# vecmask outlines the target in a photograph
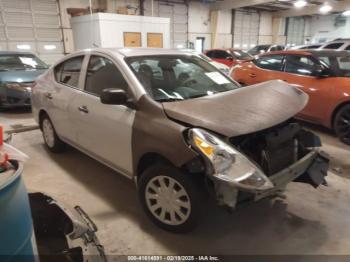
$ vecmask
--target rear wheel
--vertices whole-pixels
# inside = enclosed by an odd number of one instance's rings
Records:
[[[350,105],[345,105],[340,109],[336,115],[334,122],[334,129],[336,134],[340,140],[341,141],[346,144],[350,145]]]
[[[170,165],[164,164],[155,164],[144,171],[139,181],[139,197],[142,205],[146,213],[156,225],[166,230],[173,232],[186,232],[190,231],[196,226],[199,215],[200,207],[200,196],[198,186],[193,179],[191,179],[190,174],[185,174]]]
[[[50,119],[46,114],[42,119],[41,123],[41,127],[44,140],[46,145],[49,150],[55,153],[58,153],[64,151],[65,147],[65,143],[58,137],[56,132]]]

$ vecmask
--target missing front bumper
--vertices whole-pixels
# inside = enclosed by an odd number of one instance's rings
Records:
[[[221,205],[225,205],[231,208],[235,208],[240,202],[239,193],[243,191],[250,195],[249,201],[257,201],[261,199],[275,195],[286,187],[288,183],[295,181],[296,182],[304,182],[316,187],[325,182],[325,177],[327,174],[329,163],[328,157],[324,152],[314,149],[290,166],[275,174],[269,177],[274,186],[273,188],[266,190],[243,190],[237,187],[234,187],[223,181],[218,180],[214,180],[215,191],[217,199]]]

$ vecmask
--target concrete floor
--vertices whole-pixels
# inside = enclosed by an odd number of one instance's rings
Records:
[[[200,224],[192,234],[178,235],[165,232],[153,225],[142,211],[132,182],[74,149],[69,149],[66,153],[58,155],[46,151],[39,129],[15,135],[12,144],[30,156],[30,160],[25,166],[24,177],[28,190],[45,192],[58,200],[83,207],[99,227],[98,236],[105,248],[107,254],[251,254],[350,254],[350,157],[350,147],[343,145],[326,130],[308,125],[321,135],[324,145],[324,150],[332,155],[333,162],[332,169],[327,177],[328,187],[323,186],[316,190],[305,184],[293,183],[288,186],[285,200],[264,200],[241,209],[231,214],[211,203],[202,203],[208,206]],[[0,112],[0,121],[7,129],[18,128],[18,125],[30,125],[34,123],[29,112],[18,111],[12,112]]]

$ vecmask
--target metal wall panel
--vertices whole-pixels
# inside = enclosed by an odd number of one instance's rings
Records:
[[[57,0],[0,0],[0,50],[17,50],[30,51],[36,53],[45,60],[51,63],[56,59],[64,54],[63,42],[58,5]]]
[[[0,40],[6,40],[7,38],[6,39],[5,27],[4,26],[0,26]]]
[[[160,1],[153,1],[153,15],[159,17],[163,17],[170,18],[170,38],[171,46],[176,48],[177,47],[183,47],[183,48],[187,47],[188,37],[188,6],[182,2],[177,2],[179,3],[174,2]],[[145,1],[145,16],[152,16],[152,4],[150,0]]]

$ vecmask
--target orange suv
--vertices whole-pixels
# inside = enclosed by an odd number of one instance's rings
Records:
[[[279,79],[294,84],[309,95],[309,100],[307,105],[296,117],[307,121],[316,123],[333,129],[340,140],[347,144],[350,144],[350,52],[344,51],[318,50],[289,50],[267,53],[259,56],[252,61],[243,63],[232,68],[230,74],[233,79],[243,85],[250,85],[274,79]]]

